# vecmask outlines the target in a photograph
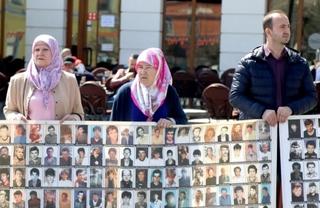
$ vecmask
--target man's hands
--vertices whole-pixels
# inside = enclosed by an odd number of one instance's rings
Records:
[[[276,112],[273,110],[268,109],[264,111],[263,116],[262,114],[262,119],[267,122],[270,126],[274,126],[279,122],[281,123],[286,122],[289,116],[292,115],[292,110],[287,106],[282,106],[277,109],[277,112]]]

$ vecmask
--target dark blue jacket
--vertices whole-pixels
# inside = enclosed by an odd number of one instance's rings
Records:
[[[234,76],[229,96],[229,100],[232,106],[240,110],[240,119],[258,119],[262,117],[263,112],[267,109],[277,110],[276,97],[276,83],[273,72],[266,59],[262,46],[256,48],[242,59],[238,65]],[[297,115],[305,113],[313,108],[317,102],[317,96],[308,64],[305,59],[301,57],[298,53],[291,49],[285,48],[287,52],[287,68],[284,75],[284,81],[282,84],[282,100],[283,106],[287,106],[291,108],[293,114]]]
[[[130,89],[132,82],[129,82],[120,87],[116,95],[115,96],[110,119],[112,121],[146,121],[148,117],[144,115],[134,103],[131,97],[131,89]],[[172,118],[176,120],[176,124],[186,124],[187,120],[186,116],[180,104],[179,98],[173,86],[169,85],[167,95],[165,100],[163,104],[158,108],[153,117],[153,121],[157,122],[161,118]]]

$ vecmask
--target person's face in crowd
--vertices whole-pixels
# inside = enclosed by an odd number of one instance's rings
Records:
[[[1,176],[1,181],[4,183],[8,181],[9,179],[8,180],[8,175],[5,173],[1,173],[0,178]]]
[[[15,173],[15,177],[16,181],[22,181],[23,175],[23,174],[20,170],[16,170]]]
[[[137,72],[139,80],[145,87],[150,87],[154,82],[157,71],[153,66],[145,62],[139,62],[137,65]]]
[[[226,190],[222,190],[221,193],[222,196],[225,197],[227,196],[227,191]]]
[[[229,149],[225,147],[222,147],[221,150],[221,156],[223,156],[227,157],[229,152]]]
[[[54,176],[52,175],[48,175],[47,174],[46,179],[49,184],[52,184],[54,181]]]
[[[262,149],[263,153],[267,153],[269,150],[269,144],[267,143],[263,143],[262,145]]]
[[[7,138],[8,136],[8,129],[4,127],[2,128],[0,128],[0,138]]]
[[[269,168],[270,167],[266,166],[262,168],[262,172],[265,176],[266,175],[269,173]]]
[[[111,142],[111,144],[116,144],[118,139],[118,131],[115,129],[111,129],[108,131],[108,135]]]
[[[18,135],[23,135],[24,134],[24,130],[23,127],[18,125],[17,127],[16,125],[15,134]]]
[[[295,186],[292,191],[293,195],[298,197],[302,195],[302,187],[300,186]]]
[[[295,132],[297,131],[297,125],[295,124],[291,124],[291,126],[290,126],[292,131]]]
[[[313,130],[313,124],[309,124],[305,126],[307,131],[308,132],[312,132]]]
[[[254,188],[250,188],[249,194],[250,196],[254,196],[256,194],[256,190]]]
[[[65,171],[64,170],[61,174],[62,181],[63,180],[68,180],[68,173]]]
[[[128,182],[128,180],[129,182],[131,178],[131,174],[129,170],[123,170],[123,180]]]
[[[138,136],[144,136],[144,129],[142,128],[138,128],[137,132]]]
[[[128,64],[130,70],[134,70],[136,63],[136,59],[132,58],[134,57],[129,57]]]
[[[223,168],[220,169],[221,176],[224,176],[225,174],[225,169]]]
[[[299,171],[300,173],[300,167],[298,165],[294,165],[293,167],[293,171],[298,173]]]
[[[115,160],[116,158],[116,152],[112,151],[109,151],[108,153],[110,161],[111,160]]]
[[[46,152],[47,152],[47,156],[50,157],[54,156],[53,155],[53,149],[49,148],[48,148]]]
[[[143,203],[144,201],[144,195],[143,194],[139,194],[137,195],[138,201],[138,202]]]
[[[8,149],[6,148],[1,148],[1,153],[0,151],[1,157],[6,158],[9,156]]]
[[[30,152],[30,156],[31,160],[36,160],[38,158],[38,154],[39,154],[37,150],[34,150]]]
[[[50,135],[54,135],[55,131],[55,129],[53,128],[49,128],[48,131]]]
[[[48,66],[52,61],[52,54],[50,49],[48,45],[45,43],[41,41],[40,41],[36,43],[32,52],[33,57],[35,65],[39,68],[43,68]]]
[[[16,148],[15,153],[16,158],[20,160],[23,160],[24,158],[24,149],[22,148]]]
[[[215,175],[214,172],[213,168],[210,168],[208,172],[209,177],[211,178]]]
[[[268,196],[268,191],[264,189],[262,189],[262,195],[264,196]]]
[[[254,148],[250,146],[249,145],[247,150],[249,154],[250,154],[254,153],[253,149]]]
[[[39,176],[38,176],[36,172],[32,172],[31,175],[31,179],[33,180],[37,180]]]
[[[241,175],[241,169],[239,168],[235,168],[234,172],[235,174],[235,176],[240,177]]]
[[[241,130],[241,125],[237,124],[234,129],[235,131],[236,132],[240,132]]]
[[[236,193],[236,197],[240,199],[243,197],[243,191],[241,190],[237,190]]]
[[[138,181],[144,181],[145,179],[145,172],[143,171],[139,171],[138,174]]]
[[[85,154],[85,152],[83,151],[79,151],[79,156],[80,158],[84,158]]]
[[[97,194],[93,194],[92,199],[94,200],[92,201],[96,201],[95,202],[99,200],[99,196]]]
[[[158,129],[155,129],[154,134],[157,138],[158,137],[160,136],[160,129],[156,128]]]
[[[6,200],[6,195],[3,193],[1,193],[0,196],[0,203],[4,203]]]
[[[98,157],[100,153],[100,150],[98,148],[94,148],[96,149],[93,149],[93,155],[95,158],[99,158]]]
[[[113,194],[112,193],[108,193],[107,196],[107,200],[108,202],[112,202],[114,198],[113,199]]]
[[[123,203],[124,204],[130,204],[130,198],[126,196],[123,198],[122,197]]]
[[[159,184],[160,182],[160,174],[158,173],[154,173],[153,176],[153,183],[155,184]]]
[[[234,149],[234,156],[236,157],[240,157],[241,149]]]
[[[143,150],[139,150],[138,153],[138,158],[140,161],[144,161],[146,157],[146,152]]]
[[[62,157],[64,160],[68,160],[69,154],[69,152],[65,150],[66,151],[62,151]]]
[[[94,137],[96,138],[100,138],[101,136],[101,132],[100,131],[96,129],[94,132]]]
[[[186,169],[182,169],[181,173],[182,175],[182,177],[186,177],[187,176],[187,172]]]
[[[256,172],[254,168],[250,168],[248,172],[249,172],[248,175],[249,173],[249,177],[255,177],[256,176]]]
[[[79,181],[84,181],[86,176],[85,177],[85,172],[83,171],[77,174],[79,175],[77,177]]]
[[[307,168],[309,173],[314,173],[315,171],[315,165],[313,164],[309,164]]]
[[[316,193],[316,186],[310,186],[309,188],[309,192],[312,193]]]
[[[212,138],[214,136],[214,132],[213,129],[209,129],[207,132],[207,136],[210,138]]]
[[[224,127],[222,127],[221,130],[221,135],[226,135],[228,130],[228,128]]]
[[[15,194],[14,196],[16,204],[17,203],[21,203],[22,201],[22,195],[20,194]]]
[[[174,195],[170,194],[167,199],[167,201],[166,201],[168,206],[174,206],[175,204],[175,200]]]
[[[193,135],[196,137],[200,135],[200,133],[201,129],[197,128],[196,127],[193,131]]]
[[[272,28],[267,28],[266,31],[267,29],[266,33],[270,35],[270,40],[271,38],[272,42],[278,43],[284,45],[288,43],[290,39],[290,23],[287,16],[280,14],[276,13],[278,14],[273,14],[272,23]]]
[[[172,131],[168,131],[166,136],[166,140],[171,142],[172,141],[173,141],[174,136],[174,132]]]
[[[154,159],[159,159],[160,157],[160,153],[159,152],[155,152],[154,155]]]
[[[66,193],[62,193],[61,197],[62,199],[60,200],[64,201],[67,201],[68,199],[68,195]]]
[[[247,126],[247,131],[250,135],[253,131],[253,128],[251,126]]]
[[[200,159],[200,155],[196,154],[194,156],[194,160],[197,161],[201,160]]]
[[[314,153],[315,148],[314,145],[309,145],[311,144],[307,145],[307,153],[312,154],[310,153]]]
[[[181,154],[181,158],[184,159],[186,159],[187,155],[185,152],[182,152]]]
[[[128,159],[129,158],[131,154],[129,149],[125,149],[123,153],[124,157],[124,158]]]
[[[154,197],[154,198],[156,202],[159,198],[159,195],[156,193],[155,192]]]
[[[77,196],[79,200],[81,200],[82,202],[84,195],[84,193],[83,192],[79,192]]]
[[[186,199],[186,194],[184,192],[180,192],[179,195],[179,200],[181,201]]]

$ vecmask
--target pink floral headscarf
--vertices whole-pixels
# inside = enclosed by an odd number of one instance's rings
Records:
[[[167,94],[168,86],[172,84],[172,77],[168,66],[163,53],[160,48],[148,48],[140,53],[137,62],[136,66],[141,62],[145,62],[153,66],[157,71],[154,82],[151,86],[147,88],[140,82],[139,75],[136,76],[132,84],[131,89],[131,97],[136,106],[148,117],[148,121],[151,121],[153,116],[156,111],[163,103],[165,99]]]
[[[31,59],[28,64],[26,74],[27,72],[27,78],[37,89],[43,93],[43,102],[45,107],[48,107],[49,93],[52,89],[54,89],[60,80],[62,72],[61,73],[63,63],[62,58],[60,54],[59,44],[55,38],[51,36],[46,34],[38,35],[33,42],[32,49],[32,55]],[[34,58],[33,54],[36,42],[37,43],[41,41],[45,43],[49,46],[52,56],[52,61],[47,67],[43,68],[37,68],[34,61],[35,57]]]

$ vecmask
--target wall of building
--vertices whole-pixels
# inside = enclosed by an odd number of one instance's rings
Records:
[[[262,44],[264,40],[262,25],[263,18],[265,14],[267,4],[267,0],[243,0],[235,2],[234,0],[222,0],[221,19],[220,53],[220,65],[219,67],[221,72],[229,68],[234,68],[242,57],[249,52],[254,48]]]
[[[147,48],[152,47],[161,47],[162,43],[162,31],[163,9],[163,0],[123,0],[121,1],[120,34],[120,49],[119,64],[127,64],[129,55],[133,53],[138,53]]]
[[[42,1],[36,0],[26,0],[26,43],[25,52],[27,62],[31,56],[31,49],[33,41],[36,36],[40,34],[49,34],[55,37],[58,41],[61,47],[65,45],[66,23],[66,6],[67,0],[40,0]]]

